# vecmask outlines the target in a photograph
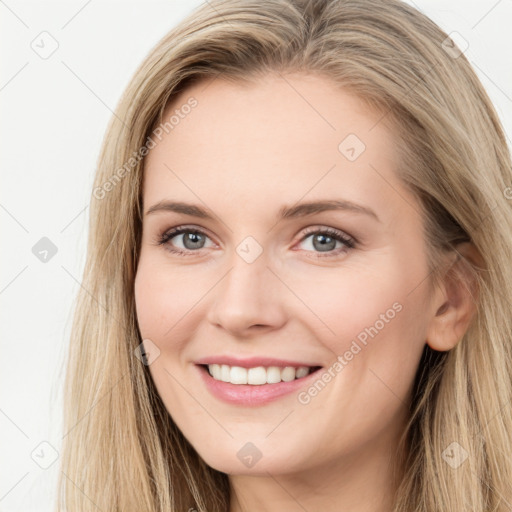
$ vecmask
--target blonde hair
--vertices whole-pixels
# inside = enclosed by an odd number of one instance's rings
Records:
[[[173,422],[158,395],[147,368],[134,354],[142,340],[137,325],[134,298],[134,281],[141,241],[143,152],[169,101],[189,84],[206,76],[242,81],[269,73],[305,72],[328,78],[372,105],[393,128],[401,158],[398,174],[422,202],[434,280],[439,256],[463,240],[470,241],[481,255],[481,266],[466,260],[466,266],[478,284],[477,311],[465,335],[451,351],[437,353],[426,345],[415,382],[409,422],[403,438],[408,450],[393,512],[509,511],[512,500],[512,343],[512,265],[512,211],[505,192],[512,183],[511,158],[500,121],[484,89],[464,55],[446,43],[447,34],[422,13],[397,0],[212,0],[193,12],[158,43],[137,70],[122,97],[108,127],[98,163],[91,202],[87,261],[75,309],[65,387],[65,422],[58,510],[164,512],[175,511],[228,512],[230,500],[228,476],[206,465]],[[451,446],[468,457],[457,469],[447,463],[445,450]]]

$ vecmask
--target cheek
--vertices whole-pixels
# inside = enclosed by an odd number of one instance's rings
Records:
[[[418,283],[424,275],[420,264],[405,266],[402,261],[390,254],[377,257],[370,261],[352,263],[342,268],[323,268],[286,275],[286,281],[293,284],[293,291],[303,304],[295,306],[295,315],[315,329],[320,339],[338,353],[348,348],[352,339],[358,338],[362,341],[385,332],[396,333],[410,330],[409,319],[413,317],[416,325],[421,325],[422,290]],[[299,307],[302,307],[302,314],[298,317]],[[411,293],[417,287],[416,291]]]
[[[418,285],[425,277],[424,263],[420,258],[412,259],[410,265],[405,265],[402,259],[389,254],[375,260],[372,265],[353,266],[338,271],[331,269],[318,279],[312,279],[310,274],[296,281],[294,290],[307,307],[306,315],[302,314],[302,322],[312,333],[315,339],[329,349],[332,355],[331,365],[338,361],[343,369],[333,367],[333,374],[344,376],[336,381],[343,383],[344,391],[366,395],[368,402],[390,387],[396,395],[405,399],[416,371],[418,362],[425,344],[427,322],[424,305],[426,283]]]
[[[321,323],[316,320],[316,339],[331,351],[332,358],[326,371],[333,377],[324,385],[316,384],[302,394],[299,401],[304,405],[308,418],[323,418],[326,425],[332,425],[332,438],[341,445],[350,439],[356,444],[362,440],[368,440],[375,436],[376,430],[389,426],[406,412],[404,405],[409,399],[411,389],[425,343],[425,324],[421,317],[421,286],[412,294],[414,280],[413,276],[387,266],[388,274],[370,275],[357,274],[357,279],[347,276],[338,282],[331,282],[331,287],[322,288],[322,298],[315,301],[313,293],[308,295],[309,305],[321,316]],[[350,288],[346,284],[354,286],[355,292],[351,293]]]
[[[153,339],[160,343],[166,339],[181,339],[179,333],[191,333],[190,318],[194,316],[193,306],[199,302],[209,288],[207,279],[199,278],[192,268],[176,270],[177,267],[172,267],[153,260],[148,257],[140,261],[135,280],[134,291],[138,323],[142,337]]]

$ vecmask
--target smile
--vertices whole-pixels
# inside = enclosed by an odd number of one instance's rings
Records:
[[[209,392],[216,398],[228,404],[248,407],[263,405],[295,392],[299,393],[301,389],[309,386],[323,367],[319,366],[313,367],[258,367],[246,368],[234,366],[215,364],[196,364],[201,379]],[[222,380],[223,376],[227,379],[226,381]],[[253,384],[249,383],[249,378]]]

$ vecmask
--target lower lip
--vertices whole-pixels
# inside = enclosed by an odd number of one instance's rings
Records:
[[[253,385],[237,385],[216,380],[211,376],[207,368],[199,365],[196,365],[205,384],[209,391],[216,397],[228,403],[237,405],[248,406],[254,406],[266,404],[291,393],[296,392],[306,385],[309,385],[311,380],[317,378],[322,369],[321,368],[304,377],[287,382],[283,382],[273,384]]]

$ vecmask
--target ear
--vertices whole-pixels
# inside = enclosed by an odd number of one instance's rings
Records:
[[[427,344],[433,349],[439,351],[446,351],[454,348],[464,335],[477,308],[478,290],[475,274],[471,267],[483,267],[482,258],[474,245],[468,241],[457,245],[452,256],[452,262],[444,275],[442,283],[436,290],[433,300],[433,307],[434,315],[430,322],[427,333]]]

